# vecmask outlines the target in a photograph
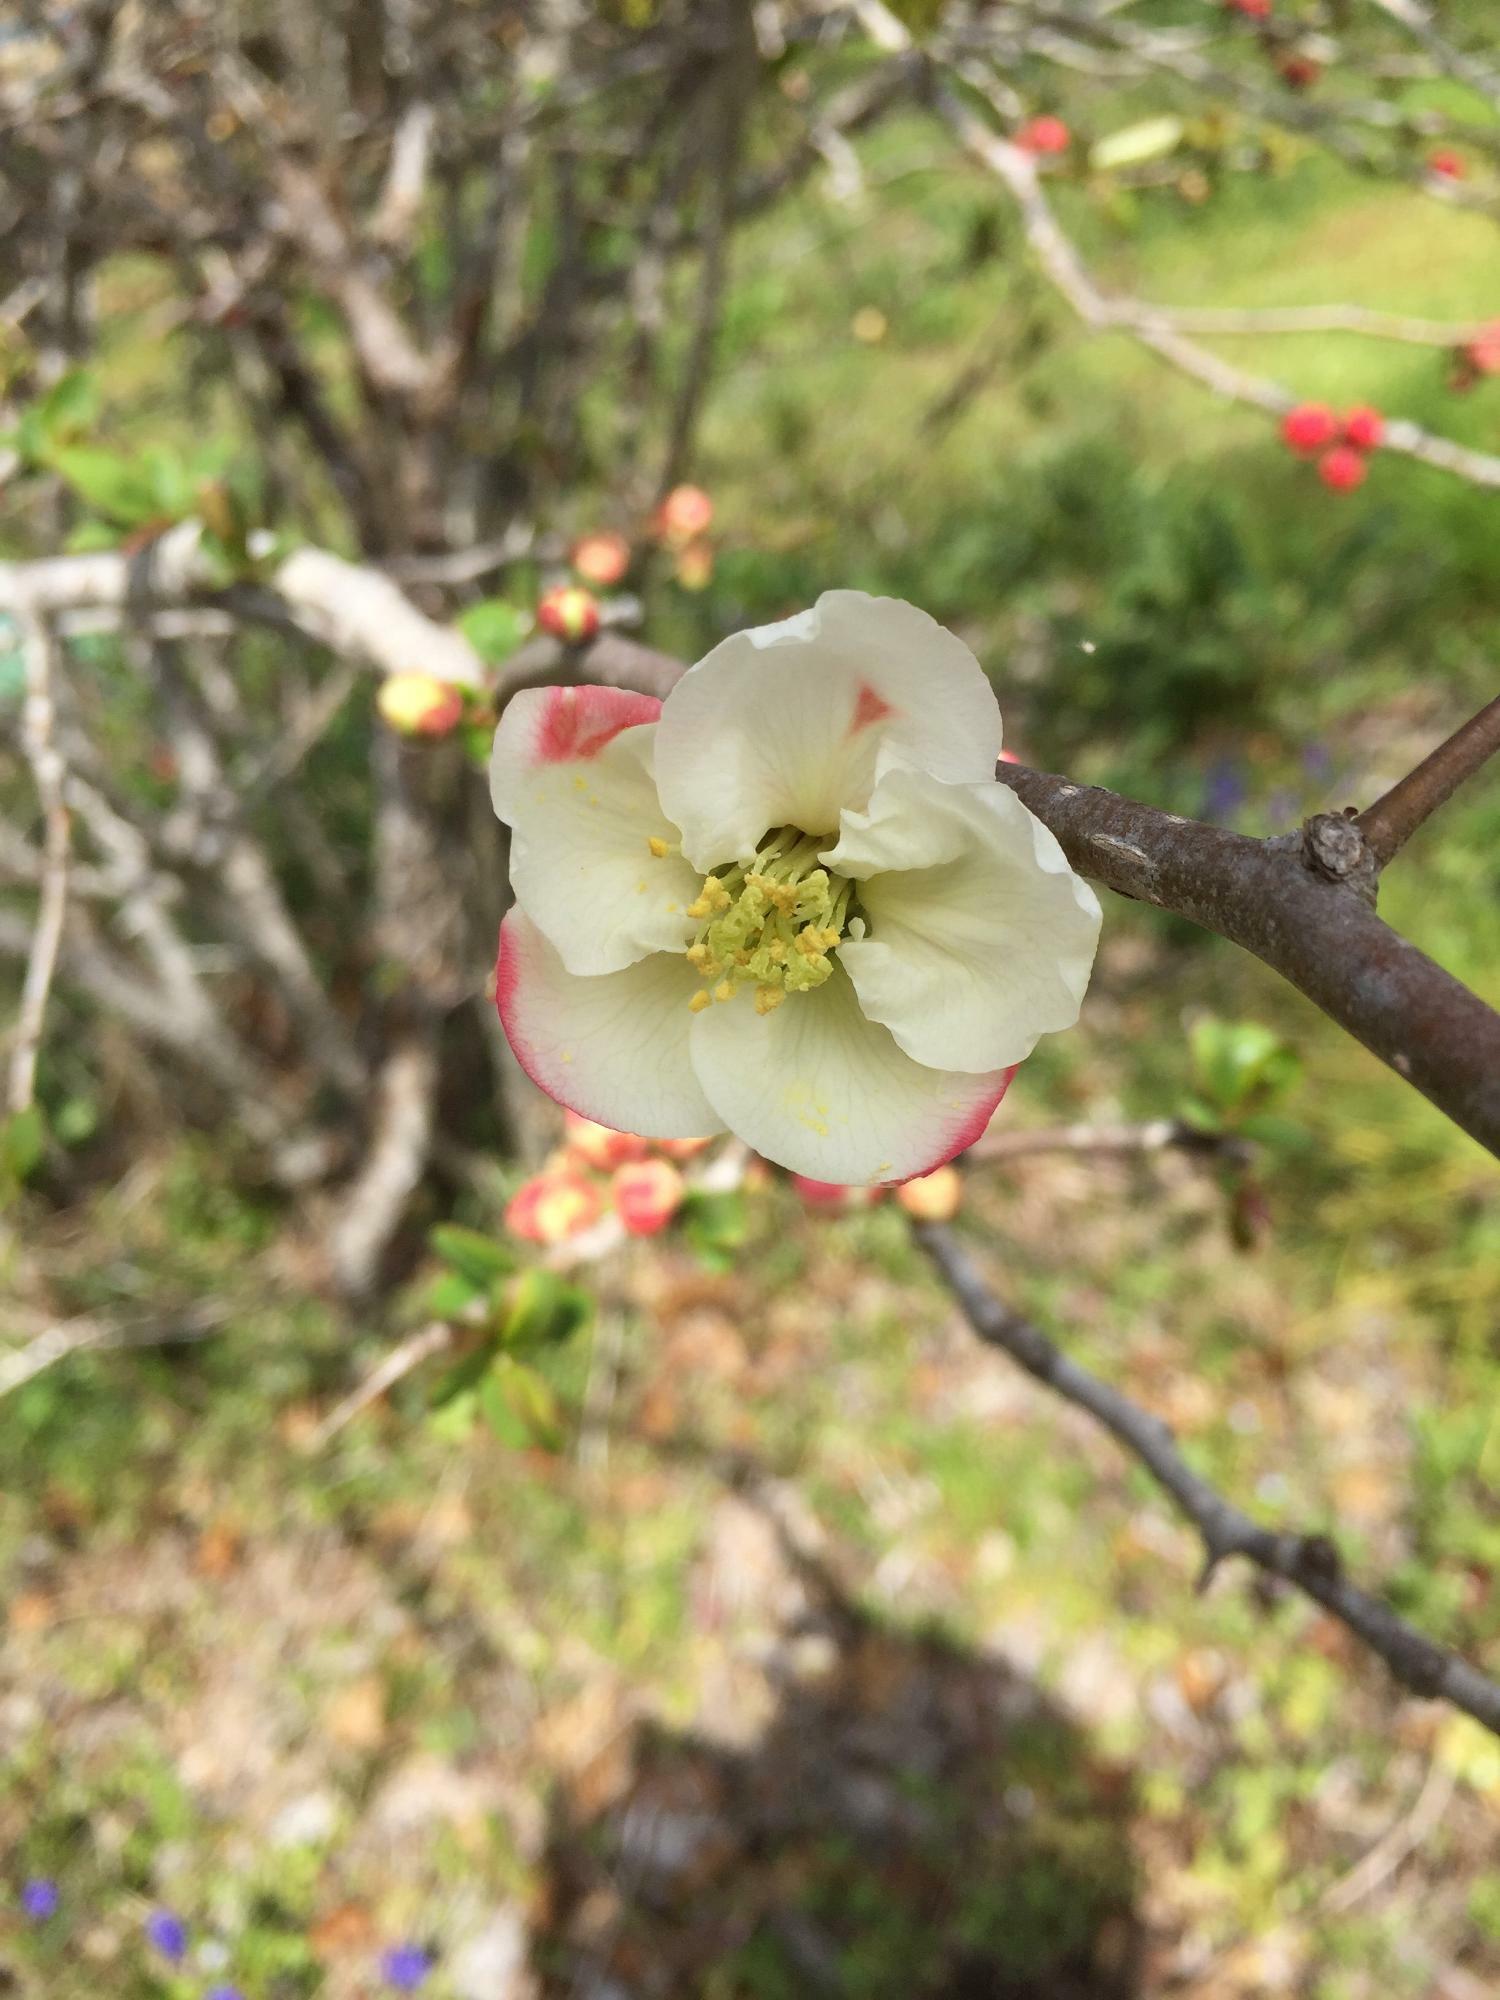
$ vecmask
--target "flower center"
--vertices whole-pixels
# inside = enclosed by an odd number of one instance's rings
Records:
[[[714,1000],[729,1001],[742,986],[754,985],[756,1012],[769,1013],[791,993],[804,992],[823,984],[834,970],[830,954],[846,936],[854,905],[854,884],[819,865],[817,855],[836,835],[809,835],[789,826],[767,834],[749,866],[732,865],[710,873],[686,914],[700,923],[697,935],[685,954],[706,984],[688,1003],[700,1012]]]

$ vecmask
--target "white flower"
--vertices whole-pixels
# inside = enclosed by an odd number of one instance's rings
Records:
[[[683,677],[664,702],[603,687],[554,687],[518,693],[503,712],[491,760],[494,807],[512,827],[511,870],[516,902],[502,927],[495,991],[505,1030],[526,1073],[559,1103],[615,1129],[668,1139],[730,1129],[767,1158],[813,1179],[845,1183],[896,1181],[930,1171],[975,1140],[1038,1037],[1076,1022],[1098,938],[1100,907],[1051,834],[994,775],[1002,729],[994,692],[960,640],[911,605],[841,589],[796,618],[729,637]]]

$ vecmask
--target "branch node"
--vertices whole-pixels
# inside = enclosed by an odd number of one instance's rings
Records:
[[[1342,814],[1320,813],[1311,816],[1304,822],[1301,833],[1301,860],[1311,872],[1328,882],[1351,889],[1374,908],[1380,869],[1356,821]]]

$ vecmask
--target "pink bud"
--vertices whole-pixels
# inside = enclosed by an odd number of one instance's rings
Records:
[[[601,531],[582,536],[574,546],[570,557],[572,569],[589,584],[603,589],[618,584],[628,571],[631,558],[630,546],[623,536],[612,531]]]
[[[926,1175],[916,1177],[899,1185],[895,1191],[897,1202],[916,1219],[948,1222],[957,1214],[963,1199],[963,1177],[955,1167],[948,1163]]]
[[[709,542],[699,539],[687,543],[678,553],[675,569],[676,580],[682,588],[694,592],[706,589],[712,580],[714,569],[714,550]]]
[[[1368,469],[1364,455],[1347,445],[1339,445],[1326,452],[1319,461],[1318,468],[1319,477],[1327,487],[1335,491],[1353,491],[1365,481]]]
[[[377,710],[388,725],[401,734],[437,737],[448,734],[463,717],[463,697],[458,689],[422,673],[400,673],[389,676],[383,681],[377,696]]]
[[[712,1137],[659,1140],[654,1143],[657,1151],[672,1161],[686,1161],[695,1157],[713,1143]]]
[[[713,504],[708,494],[700,487],[684,484],[673,488],[660,504],[653,521],[654,528],[660,538],[674,544],[686,543],[705,533],[711,524],[714,512]]]
[[[589,591],[578,585],[560,585],[546,591],[537,604],[536,621],[540,629],[568,643],[581,644],[593,638],[599,630],[600,618],[597,602]]]
[[[1446,149],[1433,152],[1427,159],[1428,172],[1440,177],[1457,181],[1467,178],[1467,167],[1463,157],[1451,150]]]
[[[565,1111],[565,1144],[567,1151],[587,1166],[601,1172],[609,1172],[628,1161],[645,1158],[649,1143],[637,1135],[620,1132],[569,1111]]]
[[[647,1236],[656,1234],[666,1227],[681,1205],[685,1192],[684,1180],[675,1167],[664,1159],[646,1159],[623,1165],[615,1172],[611,1184],[615,1208],[626,1230],[633,1235]]]
[[[598,1189],[581,1175],[564,1170],[538,1174],[522,1184],[506,1207],[505,1223],[510,1232],[524,1240],[550,1246],[582,1232],[597,1220],[603,1206]]]
[[[1371,406],[1356,406],[1346,414],[1343,426],[1343,439],[1346,444],[1358,450],[1369,451],[1379,447],[1384,434],[1384,419],[1379,411]]]
[[[792,1184],[804,1204],[814,1212],[842,1214],[864,1209],[874,1205],[882,1198],[883,1190],[877,1187],[831,1183],[793,1173],[791,1177]]]

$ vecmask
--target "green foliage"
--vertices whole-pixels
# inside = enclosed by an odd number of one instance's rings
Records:
[[[519,646],[529,630],[531,621],[529,614],[503,598],[493,597],[478,602],[466,608],[457,620],[458,627],[488,665],[501,665]]]
[[[1297,1136],[1297,1128],[1274,1114],[1274,1108],[1292,1091],[1301,1076],[1302,1064],[1297,1052],[1268,1026],[1257,1022],[1229,1022],[1209,1016],[1195,1021],[1189,1039],[1194,1090],[1182,1103],[1179,1114],[1203,1131],[1236,1131],[1247,1137],[1271,1141]]]

